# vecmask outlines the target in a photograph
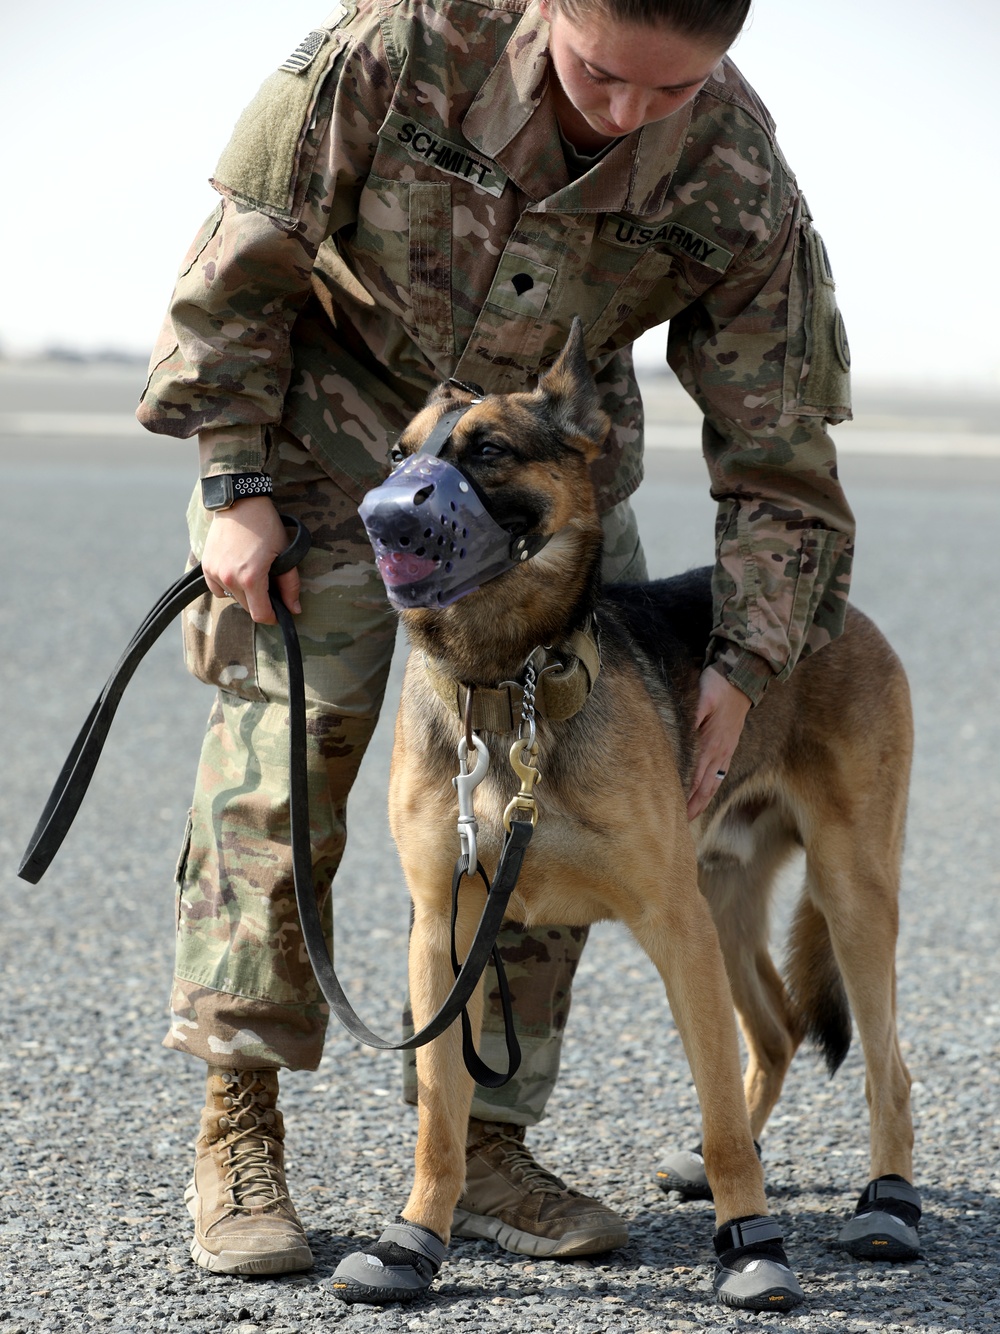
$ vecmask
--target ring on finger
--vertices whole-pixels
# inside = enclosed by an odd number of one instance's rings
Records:
[[[715,777],[716,781],[721,782],[726,776],[727,771],[724,769],[720,769],[716,771]]]

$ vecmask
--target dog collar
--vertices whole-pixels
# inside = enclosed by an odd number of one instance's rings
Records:
[[[563,651],[550,648],[534,650],[541,657],[535,696],[535,711],[549,721],[563,721],[573,716],[583,708],[598,678],[601,661],[596,626],[589,620],[586,626],[567,637]],[[509,681],[494,687],[473,687],[472,692],[472,730],[500,733],[516,732],[521,725],[523,693],[521,683]],[[470,687],[451,676],[441,661],[424,654],[424,663],[429,682],[450,713],[463,720]]]

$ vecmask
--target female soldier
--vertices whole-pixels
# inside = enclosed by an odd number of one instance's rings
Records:
[[[670,319],[667,359],[704,412],[704,451],[718,508],[714,629],[701,682],[700,758],[688,809],[696,817],[722,782],[748,709],[805,654],[840,633],[847,591],[853,528],[824,423],[849,417],[847,352],[823,247],[761,103],[725,55],[744,23],[750,0],[343,0],[267,82],[241,119],[212,179],[222,200],[194,242],[178,281],[138,415],[149,430],[199,439],[202,483],[189,508],[192,546],[213,593],[184,618],[189,666],[217,688],[178,876],[178,943],[170,1045],[208,1062],[207,1102],[188,1201],[195,1218],[194,1260],[225,1273],[275,1273],[309,1266],[312,1257],[284,1184],[276,1069],[317,1067],[327,1015],[305,957],[294,903],[288,841],[286,687],[266,572],[286,539],[277,511],[300,517],[314,537],[309,557],[279,580],[283,600],[297,616],[306,661],[315,886],[324,899],[343,851],[345,802],[379,712],[396,628],[355,505],[386,474],[390,443],[436,383],[453,376],[497,393],[531,387],[562,346],[573,314],[584,319],[588,357],[613,429],[595,474],[607,532],[606,578],[644,578],[644,561],[627,499],[641,479],[642,412],[629,349],[639,333]],[[624,1243],[625,1221],[537,1166],[522,1142],[552,1091],[582,930],[504,933],[525,1057],[518,1080],[500,1093],[476,1090],[460,1230],[532,1255],[581,1255]],[[487,1016],[486,1057],[498,1022]]]

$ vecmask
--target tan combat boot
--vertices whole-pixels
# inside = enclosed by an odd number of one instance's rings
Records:
[[[524,1127],[470,1119],[467,1143],[467,1184],[453,1216],[453,1235],[494,1240],[505,1250],[540,1257],[580,1256],[600,1253],[625,1245],[629,1239],[626,1221],[595,1199],[580,1194],[537,1163],[524,1144]]]
[[[313,1259],[302,1227],[288,1195],[283,1164],[284,1127],[281,1113],[277,1109],[278,1079],[276,1070],[238,1072],[209,1066],[201,1132],[197,1140],[194,1176],[184,1197],[196,1225],[190,1254],[197,1264],[215,1272],[242,1275],[276,1274],[311,1268]]]

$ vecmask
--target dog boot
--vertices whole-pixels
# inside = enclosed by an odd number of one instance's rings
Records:
[[[197,1264],[214,1272],[241,1275],[277,1274],[311,1268],[313,1259],[305,1234],[288,1195],[283,1165],[283,1119],[276,1107],[279,1081],[275,1070],[236,1072],[209,1066],[206,1106],[202,1114],[201,1131],[197,1141],[194,1177],[184,1196],[196,1226],[190,1255]]]
[[[715,1233],[714,1243],[717,1259],[713,1286],[720,1303],[734,1308],[757,1311],[789,1311],[804,1301],[804,1294],[788,1263],[783,1247],[781,1228],[769,1217],[747,1217],[726,1224]]]
[[[920,1252],[917,1226],[921,1215],[920,1193],[901,1176],[890,1174],[871,1181],[861,1195],[854,1215],[840,1232],[838,1241],[855,1258],[900,1261],[916,1258]]]
[[[569,1257],[601,1253],[627,1244],[628,1238],[627,1222],[598,1201],[573,1189],[538,1164],[524,1145],[525,1128],[503,1123],[484,1122],[470,1119],[467,1146],[467,1176],[465,1190],[453,1215],[453,1236],[492,1240],[508,1251],[539,1257]]]
[[[347,1303],[361,1302],[375,1304],[409,1301],[429,1288],[440,1267],[447,1249],[446,1245],[435,1232],[400,1217],[397,1222],[387,1227],[376,1242],[363,1251],[354,1252],[341,1261],[334,1274],[332,1285],[335,1295]]]
[[[656,1184],[666,1193],[677,1192],[684,1200],[697,1199],[712,1200],[713,1194],[706,1174],[701,1143],[692,1151],[678,1150],[667,1156],[663,1166],[655,1175]],[[761,1145],[754,1140],[754,1145],[758,1158],[761,1159]]]

